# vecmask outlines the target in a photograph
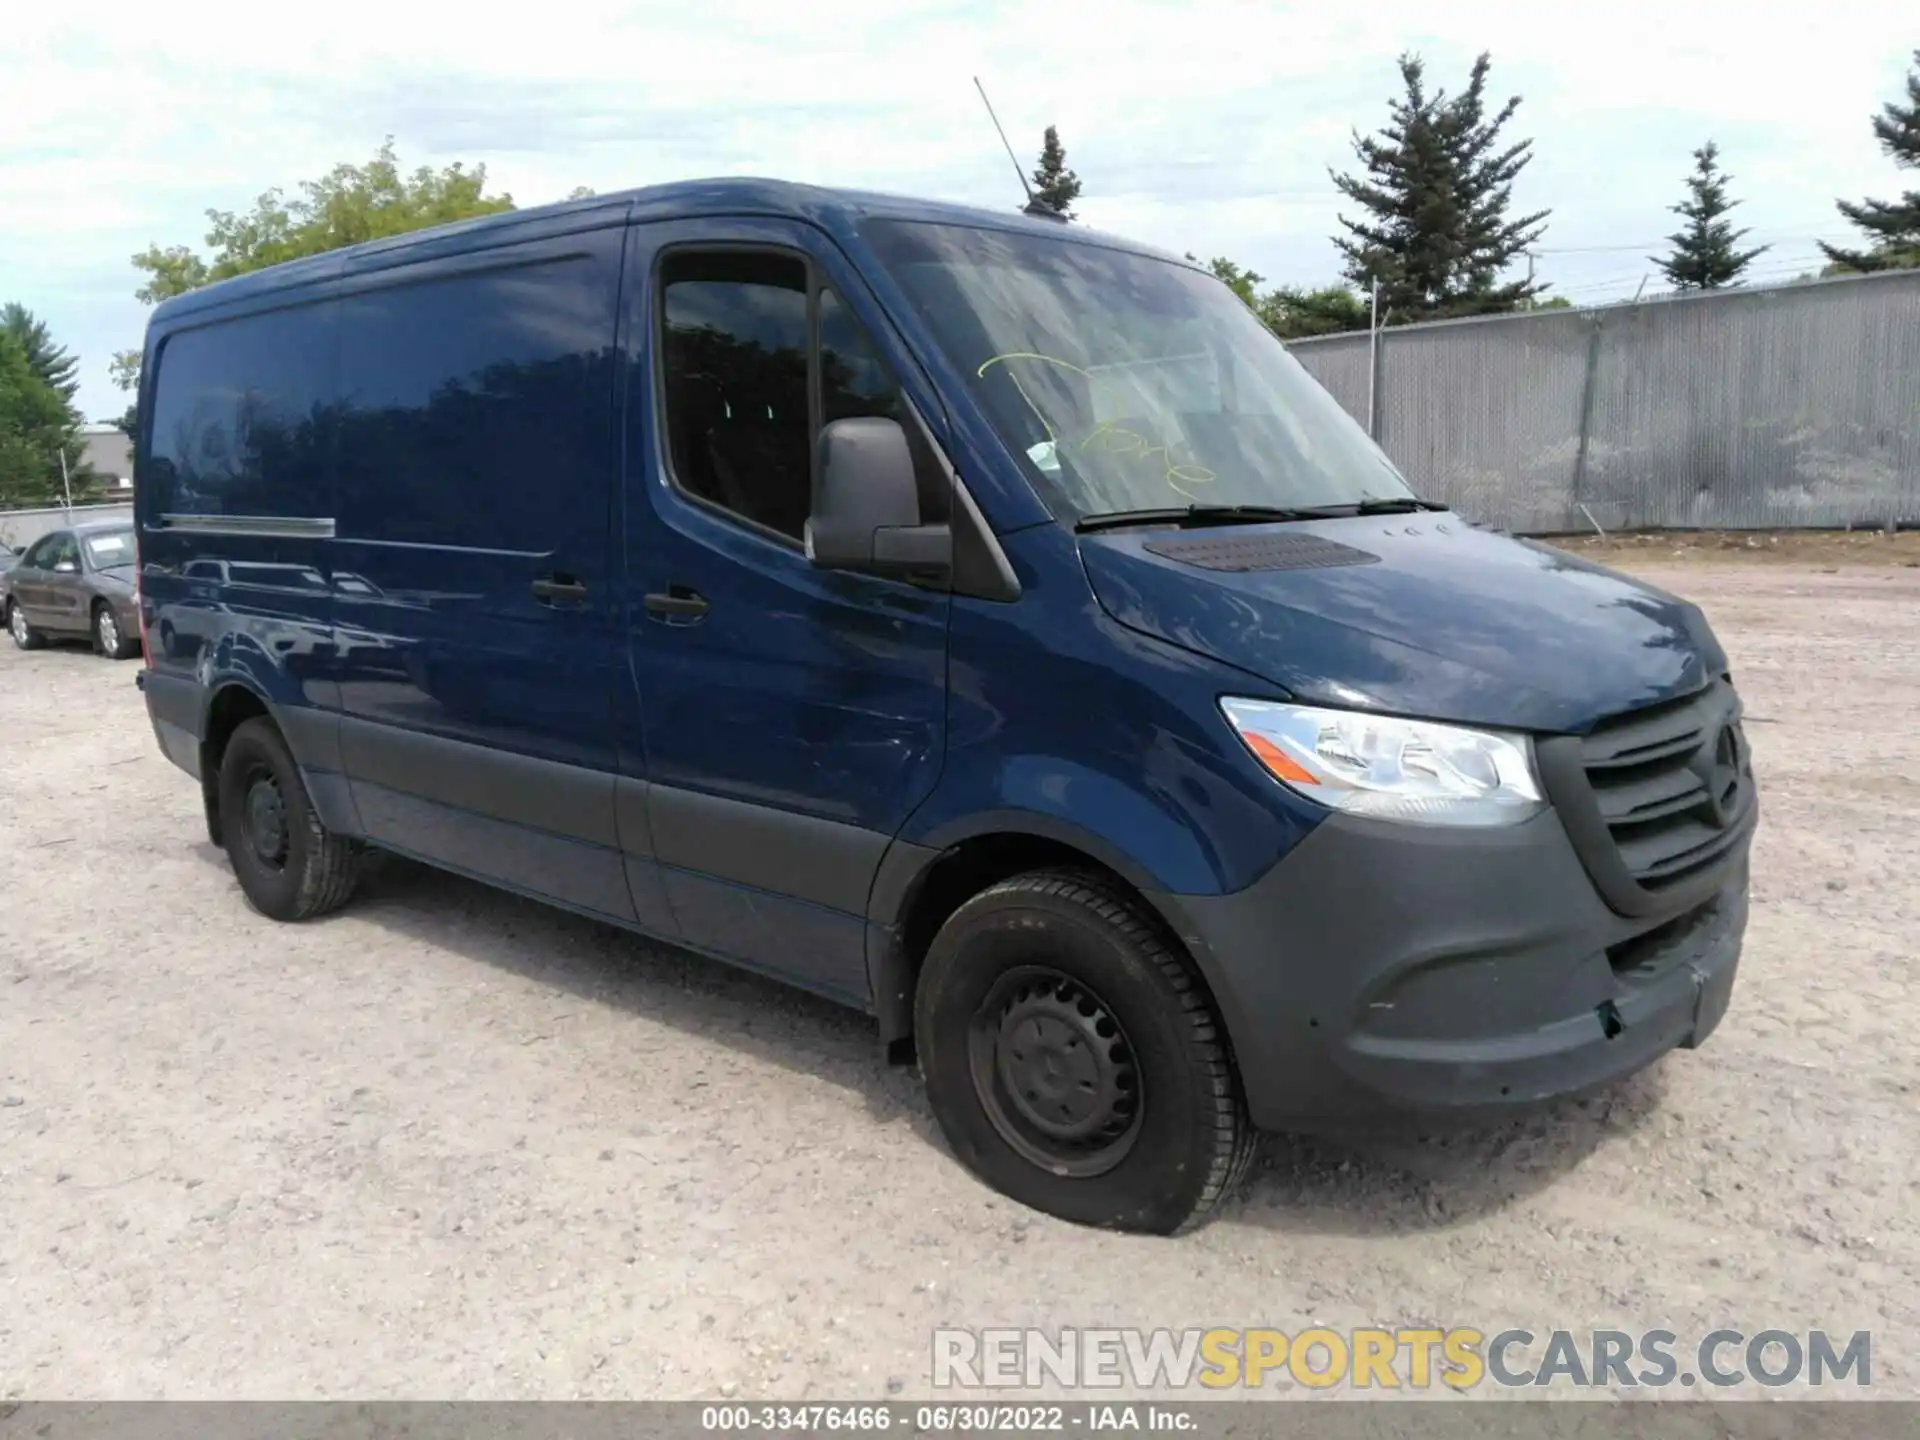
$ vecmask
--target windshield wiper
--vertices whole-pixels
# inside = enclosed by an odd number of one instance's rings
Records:
[[[1082,518],[1073,528],[1080,533],[1137,525],[1168,524],[1195,526],[1304,520],[1325,517],[1326,509],[1313,507],[1281,507],[1257,505],[1193,504],[1183,507],[1138,509],[1093,514]]]
[[[1369,497],[1347,506],[1327,507],[1330,513],[1344,512],[1360,515],[1373,515],[1439,511],[1446,511],[1449,507],[1444,504],[1413,497],[1378,498]]]

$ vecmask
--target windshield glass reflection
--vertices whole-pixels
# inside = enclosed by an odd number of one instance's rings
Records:
[[[1409,497],[1413,493],[1381,451],[1230,290],[1210,276],[1180,264],[1087,242],[944,224],[875,220],[862,231],[1042,492],[1072,519],[1127,510],[1195,505],[1324,506]]]

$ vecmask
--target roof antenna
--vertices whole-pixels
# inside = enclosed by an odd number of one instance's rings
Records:
[[[1023,211],[1026,215],[1052,219],[1065,223],[1066,217],[1036,197],[985,91],[976,75],[974,83],[1009,156],[1028,202]]]

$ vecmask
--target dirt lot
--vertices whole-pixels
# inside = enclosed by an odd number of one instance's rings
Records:
[[[1732,1010],[1716,1038],[1600,1098],[1488,1133],[1341,1145],[1274,1140],[1246,1189],[1201,1233],[1174,1242],[1086,1232],[1014,1209],[968,1178],[942,1148],[912,1075],[882,1066],[867,1022],[772,986],[467,883],[394,863],[343,916],[295,929],[253,916],[201,829],[195,788],[156,754],[128,665],[71,652],[0,655],[0,1398],[360,1396],[872,1397],[927,1394],[934,1325],[1444,1325],[1709,1329],[1872,1329],[1875,1392],[1920,1397],[1919,996],[1913,977],[1920,895],[1920,569],[1813,561],[1641,569],[1705,604],[1731,650],[1766,791],[1749,946]]]

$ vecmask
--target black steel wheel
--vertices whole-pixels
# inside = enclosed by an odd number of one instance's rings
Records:
[[[1090,1178],[1107,1172],[1123,1160],[1138,1136],[1143,1111],[1139,1068],[1124,1033],[1109,1007],[1087,986],[1047,966],[1025,966],[1005,972],[981,1002],[969,1031],[969,1060],[977,1099],[999,1135],[1029,1161],[1056,1174]]]
[[[355,843],[326,829],[314,811],[299,770],[279,731],[270,719],[258,718],[241,723],[228,741],[218,770],[219,832],[242,889],[255,908],[271,918],[286,921],[305,920],[338,908],[350,898],[357,877],[359,853]]]
[[[1139,899],[1106,874],[1040,870],[993,884],[958,908],[934,937],[915,991],[915,1042],[934,1115],[958,1157],[987,1183],[1029,1206],[1081,1224],[1168,1234],[1195,1223],[1236,1186],[1254,1152],[1255,1138],[1222,1030],[1200,977]]]

